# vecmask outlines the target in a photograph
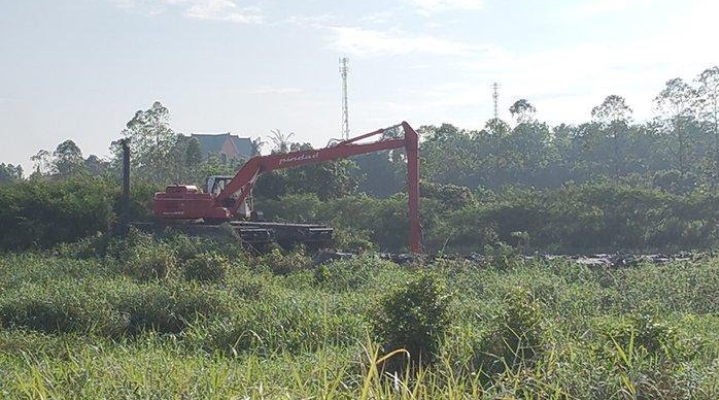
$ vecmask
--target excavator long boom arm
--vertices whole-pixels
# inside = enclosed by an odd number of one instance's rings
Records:
[[[398,125],[368,133],[339,143],[333,146],[316,150],[304,150],[287,153],[253,157],[240,169],[236,175],[217,196],[215,200],[216,207],[223,206],[238,193],[240,193],[230,208],[233,214],[249,193],[260,174],[276,170],[297,167],[345,158],[358,155],[400,148],[404,147],[407,155],[407,182],[410,228],[410,250],[414,253],[422,252],[421,239],[421,227],[419,221],[419,169],[418,136],[415,130],[405,121]],[[369,143],[356,143],[367,138],[381,135],[390,130],[400,126],[404,129],[404,137],[384,139]]]

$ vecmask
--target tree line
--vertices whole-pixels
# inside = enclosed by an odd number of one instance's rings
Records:
[[[471,191],[504,190],[514,187],[542,189],[558,188],[562,185],[604,181],[644,185],[682,194],[697,189],[713,189],[719,187],[719,66],[701,72],[692,83],[679,78],[671,79],[652,101],[657,116],[650,121],[634,122],[632,108],[621,95],[609,95],[591,110],[592,120],[577,125],[561,124],[552,127],[536,118],[537,110],[528,99],[519,99],[509,108],[513,121],[489,120],[482,130],[467,130],[448,124],[422,126],[418,130],[421,137],[422,176],[426,181],[468,187]],[[218,157],[203,157],[197,139],[177,133],[171,128],[169,110],[157,101],[149,109],[137,111],[120,133],[120,137],[131,139],[133,176],[158,184],[177,183],[201,184],[205,177],[212,174],[234,174],[246,159],[223,162]],[[278,171],[259,181],[257,195],[277,199],[286,194],[317,193],[324,199],[362,192],[385,198],[403,189],[405,166],[401,151],[358,156],[349,161],[310,166],[290,171]],[[99,175],[119,172],[120,156],[117,141],[112,144],[113,155],[105,161],[93,155],[85,159],[79,147],[70,139],[57,146],[53,153],[42,150],[31,159],[36,163],[30,178],[45,177],[61,179],[77,174]],[[274,130],[269,135],[270,152],[284,152],[311,148],[311,144],[292,141],[293,135]],[[0,164],[0,183],[22,180],[22,169],[18,166]],[[251,141],[257,155],[266,144],[260,137]]]
[[[482,130],[465,130],[450,124],[419,126],[425,239],[431,248],[475,249],[504,243],[568,252],[628,248],[710,247],[714,245],[717,197],[713,195],[719,183],[719,67],[709,67],[690,82],[671,78],[653,100],[656,119],[635,123],[632,108],[621,95],[609,95],[591,110],[591,120],[581,124],[552,126],[537,119],[537,110],[528,99],[518,99],[509,109],[513,121],[489,120]],[[407,220],[404,203],[405,159],[402,151],[390,151],[266,174],[255,185],[256,204],[268,215],[281,219],[331,222],[360,239],[378,244],[382,249],[401,249],[404,241],[403,221]],[[148,208],[152,191],[170,183],[189,183],[201,185],[207,174],[234,174],[245,160],[226,161],[203,154],[196,139],[177,133],[171,127],[169,110],[157,101],[149,109],[137,111],[118,136],[131,139],[133,176],[148,199],[135,198],[136,209]],[[19,166],[0,164],[0,182],[16,182],[28,197],[43,190],[26,188],[33,183],[96,180],[118,184],[121,156],[116,142],[112,144],[113,155],[105,160],[92,156],[85,158],[76,143],[65,140],[52,153],[43,150],[33,157],[35,164],[32,174],[25,180]],[[311,148],[311,144],[293,141],[294,134],[272,130],[266,143],[259,138],[252,141],[256,154],[267,144],[276,153]],[[7,191],[0,198],[7,210],[18,209]],[[103,224],[111,224],[113,216],[103,215]],[[13,221],[12,211],[5,212],[5,219]]]
[[[526,98],[516,101],[509,110],[517,123],[512,127],[502,120],[490,120],[482,131],[463,130],[449,124],[421,127],[424,178],[433,182],[465,186],[474,190],[500,190],[512,187],[535,188],[557,188],[567,184],[605,181],[645,185],[682,193],[701,188],[715,189],[719,184],[719,68],[714,67],[701,72],[693,85],[678,78],[667,81],[665,88],[652,100],[657,118],[641,123],[633,123],[631,107],[622,96],[611,95],[591,110],[592,120],[578,125],[561,124],[553,127],[535,118],[536,110]]]

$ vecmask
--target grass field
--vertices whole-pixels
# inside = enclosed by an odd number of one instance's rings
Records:
[[[318,267],[300,253],[249,258],[228,245],[211,245],[181,237],[161,242],[135,234],[126,242],[93,239],[41,253],[4,254],[0,259],[0,398],[145,398],[149,399],[402,398],[666,398],[719,399],[719,258],[705,257],[688,262],[617,269],[592,269],[562,261],[497,258],[481,263],[439,260],[431,263],[400,266],[369,255]],[[410,332],[438,345],[424,355],[424,362],[403,369],[403,352],[393,352],[398,339]],[[413,327],[430,327],[432,332],[412,331]],[[424,278],[431,286],[414,285]]]

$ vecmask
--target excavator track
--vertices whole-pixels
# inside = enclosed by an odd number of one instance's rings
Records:
[[[233,238],[238,240],[244,247],[262,252],[274,244],[289,250],[301,245],[305,246],[308,250],[312,251],[333,247],[333,228],[319,224],[304,224],[269,222],[239,221],[232,221],[224,224],[184,223],[134,223],[134,227],[144,232],[155,234],[182,233],[190,236],[214,238]]]
[[[333,243],[333,228],[329,227],[325,225],[270,222],[236,221],[229,223],[246,243],[263,243],[269,241],[274,242],[286,249],[290,249],[298,245],[303,245],[310,249],[318,249],[331,247]]]

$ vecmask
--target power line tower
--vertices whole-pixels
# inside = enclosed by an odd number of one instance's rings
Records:
[[[492,86],[493,93],[492,94],[493,99],[494,115],[494,119],[497,120],[499,119],[498,107],[499,93],[499,84],[495,81]]]
[[[349,60],[346,56],[339,59],[340,63],[340,73],[342,80],[342,136],[345,140],[349,139],[349,132],[348,101],[347,83],[348,65]]]

